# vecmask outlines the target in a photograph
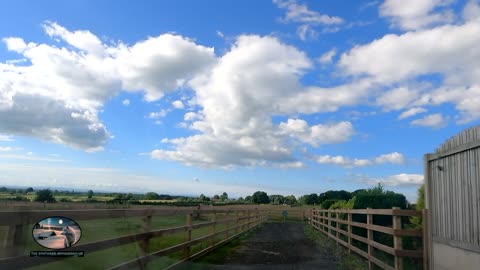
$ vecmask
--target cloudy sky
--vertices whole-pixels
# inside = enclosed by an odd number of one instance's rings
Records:
[[[78,189],[213,195],[225,191],[232,197],[249,195],[257,190],[280,194],[320,193],[330,189],[352,190],[370,187],[380,181],[391,190],[404,193],[409,200],[415,200],[417,187],[423,180],[423,154],[434,151],[439,144],[464,129],[480,122],[480,4],[478,0],[457,1],[451,0],[323,1],[278,0],[268,1],[142,1],[142,5],[128,1],[20,1],[3,2],[0,14],[0,184],[63,187]]]

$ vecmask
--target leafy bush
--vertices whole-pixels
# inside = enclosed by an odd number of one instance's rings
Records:
[[[338,207],[340,203],[341,205],[341,202],[346,202],[342,200],[338,200],[334,199],[336,200],[326,200],[321,203],[322,210],[323,209],[337,209],[340,207],[335,208],[331,208],[332,205],[337,204]]]
[[[423,210],[425,207],[425,186],[423,185],[421,186],[420,186],[417,192],[418,197],[417,198],[417,202],[415,208],[417,210]],[[411,216],[410,221],[412,228],[422,228],[422,217],[412,217]]]
[[[55,198],[54,198],[51,190],[49,189],[45,189],[37,191],[34,201],[43,202],[56,202]]]
[[[327,200],[342,200],[347,201],[352,198],[352,196],[350,192],[343,190],[338,191],[332,190],[328,190],[330,191],[327,191],[318,195],[317,203],[320,204]]]
[[[343,200],[339,200],[332,204],[329,208],[330,209],[353,209],[353,206],[355,202],[356,198],[355,197],[347,201]]]
[[[379,209],[390,209],[393,207],[399,207],[405,209],[407,204],[406,197],[402,194],[395,193],[393,192],[389,191],[383,194],[370,194],[366,192],[362,193],[359,193],[356,197],[355,203],[353,209],[364,209],[368,208]]]

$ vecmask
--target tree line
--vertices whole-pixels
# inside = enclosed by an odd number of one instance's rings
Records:
[[[343,190],[331,190],[318,194],[316,193],[306,194],[297,198],[293,195],[286,196],[278,194],[269,195],[264,191],[257,191],[252,194],[245,197],[232,198],[225,192],[210,197],[203,194],[197,197],[189,196],[179,196],[149,192],[143,194],[125,193],[111,193],[88,191],[62,191],[46,189],[35,190],[31,187],[24,189],[11,189],[4,187],[0,187],[0,192],[8,193],[12,196],[8,199],[15,200],[30,200],[25,196],[33,197],[32,201],[49,202],[56,202],[58,195],[62,197],[59,201],[65,202],[72,201],[72,198],[78,197],[82,197],[84,202],[90,202],[105,201],[113,203],[149,204],[176,203],[184,205],[209,204],[265,204],[298,206],[305,205],[317,206],[326,209],[346,208],[363,209],[368,207],[373,208],[384,208],[399,207],[404,209],[412,206],[408,202],[403,194],[396,193],[392,191],[387,191],[380,185],[369,189],[361,189],[351,192]],[[97,199],[102,196],[102,200]]]

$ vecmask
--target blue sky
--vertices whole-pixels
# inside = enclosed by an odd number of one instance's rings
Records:
[[[416,190],[423,180],[423,155],[434,151],[439,144],[464,129],[480,122],[480,12],[479,1],[428,0],[344,1],[265,1],[144,1],[140,4],[129,1],[14,1],[2,4],[0,11],[0,131],[0,185],[42,186],[132,192],[152,191],[171,194],[212,195],[225,191],[232,197],[245,196],[262,189],[270,194],[301,195],[335,189],[353,190],[370,187],[380,182],[388,189],[404,193],[410,201],[416,200]]]

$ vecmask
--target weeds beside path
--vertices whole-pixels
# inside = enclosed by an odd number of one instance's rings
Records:
[[[305,225],[305,235],[316,243],[323,254],[324,253],[333,256],[337,266],[337,270],[368,270],[368,264],[365,260],[354,254],[349,254],[347,250],[343,246],[339,245],[333,240],[324,234],[316,230],[310,225]]]

